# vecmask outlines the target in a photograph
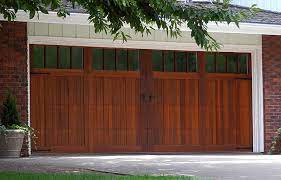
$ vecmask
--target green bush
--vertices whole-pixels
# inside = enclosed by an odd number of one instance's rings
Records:
[[[269,152],[269,154],[281,154],[281,129],[280,127],[277,131],[276,135],[274,136],[272,142]]]
[[[17,110],[16,105],[16,99],[13,94],[12,94],[10,90],[7,90],[6,97],[1,108],[2,110],[0,116],[2,126],[3,125],[7,128],[9,128],[15,126],[22,126],[22,121],[21,123],[20,115]]]

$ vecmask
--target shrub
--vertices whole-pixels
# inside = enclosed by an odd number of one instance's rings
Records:
[[[277,131],[276,135],[274,136],[272,142],[269,152],[269,154],[281,154],[281,129],[280,127]]]
[[[21,119],[20,121],[20,116],[17,110],[16,105],[16,99],[13,95],[10,90],[7,90],[6,97],[4,101],[1,109],[2,109],[0,116],[1,122],[1,124],[8,128],[15,126],[21,126],[22,124]]]

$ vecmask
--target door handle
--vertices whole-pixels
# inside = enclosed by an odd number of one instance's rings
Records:
[[[148,95],[144,93],[142,95],[141,93],[141,98],[142,98],[144,102],[152,102],[152,100],[156,97],[154,96],[150,94],[151,95]]]
[[[149,101],[149,102],[153,102],[151,101],[157,96],[149,95],[149,99],[148,97]]]
[[[142,95],[141,93],[141,98],[143,101],[144,102],[148,101],[147,100],[147,96],[144,92]]]

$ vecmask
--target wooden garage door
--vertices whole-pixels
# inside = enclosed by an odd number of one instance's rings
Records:
[[[147,77],[143,84],[146,88],[146,99],[144,107],[147,113],[141,114],[143,121],[148,120],[145,127],[147,134],[146,151],[152,151],[156,152],[161,151],[167,152],[174,151],[216,151],[251,150],[252,146],[251,99],[251,85],[250,58],[249,54],[219,53],[185,52],[153,50],[155,51],[148,51],[146,56],[151,57],[151,61],[144,59],[148,68],[144,70]]]
[[[235,54],[231,53],[211,54],[194,52],[124,49],[96,48],[65,47],[61,46],[37,46],[31,46],[31,122],[33,127],[38,130],[37,150],[46,150],[54,152],[141,152],[200,151],[250,149],[252,145],[251,118],[251,91],[250,60],[248,54]]]

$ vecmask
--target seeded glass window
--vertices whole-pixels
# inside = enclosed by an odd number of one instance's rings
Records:
[[[168,72],[197,72],[197,53],[195,52],[172,51],[171,51],[153,50],[152,53],[152,65],[153,71]]]
[[[102,70],[103,68],[103,49],[99,48],[93,48],[92,51],[92,65],[93,69],[98,70]]]
[[[179,72],[186,72],[187,70],[187,57],[185,52],[175,52],[176,67],[176,71]]]
[[[197,53],[191,52],[187,54],[187,56],[188,60],[187,58],[189,72],[197,72],[197,67],[198,69],[197,64]]]
[[[59,68],[62,69],[69,69],[70,67],[70,47],[60,47],[59,50]]]
[[[115,50],[113,49],[104,49],[104,70],[115,70]]]
[[[222,54],[217,54],[216,63],[216,72],[221,73],[226,73],[226,56],[225,56]]]
[[[231,55],[227,56],[227,72],[231,73],[235,73],[239,72],[237,70],[237,55]]]
[[[211,53],[207,53],[206,56],[206,72],[212,73],[216,71],[215,56],[215,54]]]
[[[127,54],[127,50],[125,49],[119,49],[121,50],[116,50],[116,63],[117,67],[116,68],[117,70],[121,70],[122,71],[127,70],[128,66]]]
[[[32,68],[36,68],[55,69],[83,69],[83,48],[78,47],[62,46],[54,46],[32,45],[31,48],[33,50],[31,55],[32,59]]]
[[[46,64],[45,68],[57,68],[57,47],[55,46],[47,46],[46,49]]]
[[[165,51],[164,54],[164,71],[167,72],[174,72],[174,52],[172,51]]]
[[[224,53],[209,53],[207,54],[206,55],[206,72],[211,73],[229,73],[248,74],[249,72],[249,65],[248,54],[244,54]]]
[[[241,56],[240,54],[238,58],[239,60],[239,73],[244,74],[248,73],[248,55],[246,54],[241,54]]]
[[[128,57],[129,67],[129,71],[135,71],[139,70],[139,50],[128,50]]]
[[[139,50],[119,49],[98,48],[93,48],[92,51],[92,68],[95,70],[100,70],[119,71],[138,71],[139,69]]]
[[[44,68],[44,46],[33,46],[33,59],[32,68]]]
[[[71,65],[72,69],[83,69],[83,49],[78,47],[72,47],[71,56]]]
[[[159,50],[153,50],[152,53],[152,65],[153,71],[163,71],[163,51]]]

